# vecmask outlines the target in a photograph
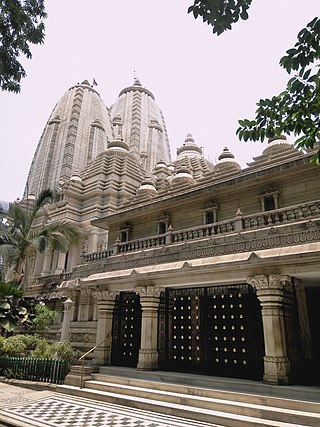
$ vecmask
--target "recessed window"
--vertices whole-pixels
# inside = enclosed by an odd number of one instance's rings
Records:
[[[272,210],[279,209],[279,196],[280,192],[272,187],[267,187],[263,190],[263,194],[259,196],[259,198],[261,206],[261,211],[263,212]]]
[[[167,230],[166,223],[162,222],[160,222],[158,226],[158,233],[161,234],[165,234]]]
[[[130,240],[131,240],[131,236],[132,228],[131,224],[127,223],[122,224],[120,228],[120,242],[126,242]]]
[[[219,209],[218,204],[212,201],[208,201],[204,206],[203,211],[203,220],[205,225],[208,224],[216,223],[218,220],[218,213]]]
[[[275,201],[273,196],[267,196],[269,197],[265,197],[264,201],[264,205],[265,211],[267,211],[276,209],[275,206]]]
[[[212,211],[208,211],[210,212],[206,212],[206,224],[210,224],[215,222],[214,219],[214,215]]]
[[[160,214],[157,220],[158,224],[158,234],[163,234],[167,233],[169,227],[171,223],[171,216],[168,214],[164,212]]]

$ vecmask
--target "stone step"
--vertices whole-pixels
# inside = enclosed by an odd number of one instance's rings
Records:
[[[176,393],[183,396],[208,398],[236,402],[239,404],[261,405],[267,407],[272,407],[281,409],[311,412],[318,414],[320,413],[320,402],[316,402],[297,399],[292,399],[259,394],[239,392],[212,388],[199,387],[187,385],[144,379],[139,379],[119,376],[100,374],[92,374],[93,380],[85,384],[90,388],[96,387],[98,389],[102,390],[104,384],[108,384],[108,390],[114,387],[125,390],[129,387],[136,387],[138,391],[141,387],[141,393],[151,392],[159,391],[160,396],[169,393]]]
[[[188,396],[186,396],[186,401],[182,404],[170,403],[159,400],[148,398],[137,397],[133,395],[116,393],[89,388],[85,387],[81,389],[74,386],[63,385],[57,387],[57,392],[101,401],[113,403],[119,405],[128,406],[143,410],[147,410],[164,414],[208,423],[209,425],[225,427],[292,427],[311,426],[313,427],[320,426],[320,417],[316,422],[313,420],[306,424],[302,424],[299,422],[290,422],[273,420],[239,414],[234,414],[213,409],[208,409],[188,406]]]
[[[144,371],[133,368],[110,366],[99,367],[99,373],[104,375],[129,378],[134,379],[149,380],[161,383],[168,383],[192,386],[198,388],[204,388],[238,392],[247,394],[248,393],[266,396],[288,398],[286,399],[320,402],[320,387],[314,386],[292,385],[285,386],[285,385],[278,386],[278,385],[265,384],[258,381],[224,377],[208,376],[208,375],[161,371]]]

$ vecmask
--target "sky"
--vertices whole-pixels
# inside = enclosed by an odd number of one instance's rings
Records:
[[[131,85],[135,74],[143,85],[154,94],[157,103],[163,111],[168,131],[173,160],[176,156],[176,149],[182,145],[188,132],[192,134],[196,144],[203,148],[205,157],[216,163],[224,147],[228,147],[243,168],[267,146],[267,142],[239,142],[236,132],[239,119],[253,119],[257,101],[277,94],[284,90],[289,75],[279,66],[279,60],[295,43],[298,32],[319,13],[319,0],[305,0],[301,2],[289,0],[254,0],[249,12],[249,20],[239,22],[229,31],[218,37],[212,34],[212,29],[199,19],[195,20],[187,11],[193,0],[134,0],[46,0],[46,36],[44,44],[32,47],[33,59],[21,59],[28,76],[23,80],[20,94],[0,92],[0,200],[11,202],[22,195],[33,155],[47,120],[55,105],[66,91],[73,85],[87,78],[91,83],[94,77],[98,84],[96,88],[107,106],[112,105],[123,88]]]

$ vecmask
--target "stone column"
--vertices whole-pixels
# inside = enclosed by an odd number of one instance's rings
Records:
[[[98,314],[97,330],[96,339],[96,345],[98,346],[94,352],[93,364],[98,365],[105,365],[110,363],[111,357],[112,335],[112,331],[113,311],[115,303],[116,292],[107,291],[97,291],[93,292],[93,297],[97,300]],[[106,339],[105,343],[103,341]]]
[[[62,323],[60,341],[68,341],[69,339],[70,329],[72,310],[73,301],[69,298],[63,303],[64,305],[63,321]]]
[[[147,286],[145,287],[139,287],[134,290],[140,294],[140,303],[142,308],[141,341],[137,369],[144,370],[153,370],[158,369],[158,309],[160,301],[160,294],[163,289],[162,287]]]
[[[291,278],[287,276],[275,275],[266,276],[262,274],[247,278],[247,282],[256,288],[258,298],[262,308],[262,316],[265,348],[264,365],[264,373],[263,382],[270,384],[289,384],[291,373],[290,363],[287,354],[287,349],[284,322],[283,304],[284,294],[284,283]]]
[[[90,306],[90,297],[91,295],[90,290],[86,289],[81,289],[80,293],[79,304],[78,317],[78,321],[87,321],[89,320]]]
[[[87,247],[87,253],[92,253],[97,252],[98,238],[99,240],[100,234],[94,233],[92,233],[89,237],[89,239]]]
[[[66,253],[59,252],[58,257],[57,266],[55,272],[55,274],[61,274],[64,270],[65,263],[66,257]]]
[[[52,260],[52,256],[53,254],[51,249],[46,249],[44,259],[43,268],[41,273],[41,277],[42,276],[50,275],[51,264]]]

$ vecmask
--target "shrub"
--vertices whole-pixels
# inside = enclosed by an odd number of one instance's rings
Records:
[[[45,358],[51,359],[53,358],[65,360],[70,364],[79,356],[78,350],[75,350],[68,341],[50,343],[44,338],[42,338],[37,335],[16,335],[8,338],[0,337],[0,355],[5,355],[15,357],[20,357]]]
[[[52,324],[54,323],[57,318],[59,314],[58,311],[48,308],[45,304],[41,302],[35,306],[35,317],[33,320],[33,328],[37,331],[47,331]]]
[[[3,341],[2,348],[3,353],[9,356],[17,356],[24,355],[25,351],[25,350],[27,346],[21,335],[15,335],[17,336],[12,336],[7,338]]]
[[[55,357],[68,361],[71,364],[75,359],[79,358],[79,351],[73,348],[69,342],[67,341],[62,341],[64,342],[59,342],[53,343],[53,345],[55,349]]]
[[[30,357],[35,358],[53,358],[55,354],[55,350],[53,344],[50,344],[46,339],[42,338],[38,338],[35,348],[30,353]]]

